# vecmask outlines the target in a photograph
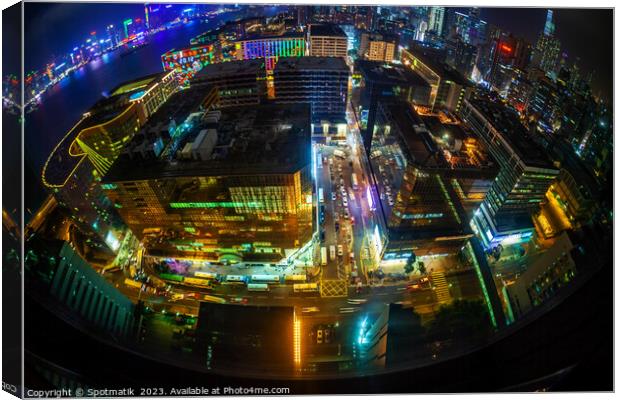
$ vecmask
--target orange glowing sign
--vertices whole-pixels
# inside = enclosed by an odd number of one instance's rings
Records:
[[[499,48],[505,52],[509,53],[512,52],[512,48],[509,46],[505,44],[501,44]]]

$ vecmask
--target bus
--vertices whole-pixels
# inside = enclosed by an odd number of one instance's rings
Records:
[[[158,276],[161,278],[161,279],[170,281],[181,282],[183,281],[183,276],[180,275],[163,273]]]
[[[325,266],[326,264],[327,266],[327,251],[326,247],[321,247],[321,265]]]
[[[239,275],[227,275],[225,279],[226,282],[229,283],[245,283],[245,276]]]
[[[319,290],[317,283],[298,283],[300,284],[295,284],[293,285],[293,289],[294,293],[303,293],[314,292],[318,292]]]
[[[358,182],[356,173],[352,173],[351,177],[352,185],[353,189],[357,190],[358,188]]]
[[[212,284],[211,280],[207,279],[199,278],[185,277],[183,281],[183,283],[190,285],[204,287],[211,288]]]
[[[322,187],[318,189],[319,204],[320,203],[324,203],[324,198],[323,189]]]
[[[330,245],[330,258],[331,260],[335,260],[336,258],[336,249],[334,245]]]
[[[271,283],[280,283],[280,276],[278,275],[252,275],[251,278],[252,282]]]
[[[226,300],[222,298],[214,296],[208,295],[204,295],[203,299],[208,302],[218,303],[221,304],[225,304],[226,302]]]
[[[126,286],[129,286],[134,287],[140,289],[142,288],[143,283],[129,278],[126,278],[124,282]]]
[[[306,280],[306,276],[305,274],[301,274],[299,275],[286,275],[285,277],[285,281],[288,282],[305,282]]]
[[[214,280],[217,278],[217,274],[213,273],[200,271],[196,271],[194,274],[195,278],[196,277],[207,279],[211,279]]]
[[[264,283],[251,283],[249,284],[248,285],[248,291],[253,292],[267,292],[269,291],[269,287],[268,284]]]

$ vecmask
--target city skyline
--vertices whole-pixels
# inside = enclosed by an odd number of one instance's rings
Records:
[[[59,6],[52,3],[34,3],[34,7],[27,11],[25,18],[33,23],[41,32],[33,32],[25,38],[42,36],[53,38],[44,48],[38,49],[37,39],[25,46],[33,48],[32,59],[26,58],[26,71],[40,69],[52,54],[58,55],[70,50],[72,46],[87,37],[89,32],[97,29],[102,30],[108,24],[119,24],[127,17],[144,17],[144,3],[126,4],[114,4],[110,7],[98,4],[68,4],[76,12],[54,12]],[[611,16],[606,14],[604,9],[583,9],[578,11],[565,8],[554,9],[558,28],[556,32],[570,58],[578,57],[585,71],[594,73],[593,81],[595,93],[600,93],[607,103],[611,101],[612,88],[608,83],[612,77],[611,61],[612,47],[611,37],[612,25]],[[509,8],[480,7],[481,17],[491,24],[499,25],[520,36],[525,36],[530,42],[535,43],[537,36],[544,27],[546,8]],[[84,13],[91,15],[97,13],[97,19],[75,18]],[[49,25],[37,23],[43,17],[57,22]],[[218,4],[204,4],[209,7],[218,8]],[[562,29],[562,26],[578,27],[575,29]],[[590,20],[596,20],[597,24],[590,24]],[[462,11],[465,7],[453,7]],[[183,5],[173,4],[174,7],[183,7]],[[99,6],[104,13],[97,12]],[[596,42],[596,46],[588,45]]]

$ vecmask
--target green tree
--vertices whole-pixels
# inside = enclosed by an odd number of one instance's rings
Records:
[[[424,262],[420,261],[418,264],[418,269],[420,273],[420,274],[425,275],[427,271],[426,272],[426,268]]]
[[[445,305],[440,308],[429,328],[429,338],[432,340],[446,340],[451,339],[456,342],[469,341],[474,341],[488,336],[492,331],[490,321],[487,310],[482,301],[478,300],[457,300],[449,305]]]
[[[404,265],[404,270],[406,274],[411,274],[414,270],[414,262],[412,257],[409,257],[406,262],[405,267]]]

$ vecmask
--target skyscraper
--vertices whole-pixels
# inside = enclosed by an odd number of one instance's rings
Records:
[[[499,165],[500,172],[481,206],[476,212],[471,225],[487,247],[491,247],[505,241],[516,242],[528,240],[533,234],[534,230],[531,214],[545,198],[547,190],[559,172],[542,149],[530,139],[517,114],[488,96],[476,95],[466,100],[460,114],[462,118],[481,138]]]
[[[547,74],[555,72],[557,65],[561,47],[560,41],[554,36],[555,30],[555,26],[553,22],[553,11],[548,10],[546,23],[545,24],[544,30],[539,37],[536,46],[536,52],[534,55],[534,63]]]
[[[427,30],[435,32],[435,34],[440,35],[442,34],[445,12],[445,7],[438,7],[434,6],[430,8],[429,25]]]
[[[256,260],[278,262],[310,242],[313,232],[313,212],[310,140],[310,113],[308,104],[234,107],[210,111],[204,105],[203,96],[210,96],[207,86],[200,85],[183,91],[172,97],[131,145],[106,176],[101,185],[127,225],[138,238],[145,240],[145,247],[156,254],[197,255],[211,260],[226,261]],[[159,154],[147,150],[157,146],[163,137],[151,134],[173,111],[180,115],[179,129],[167,141],[166,150]]]

